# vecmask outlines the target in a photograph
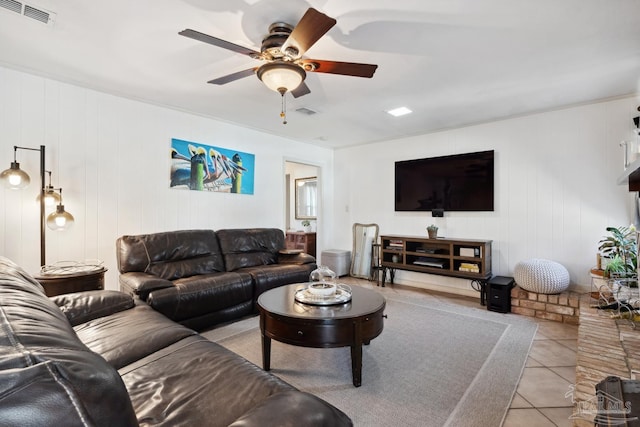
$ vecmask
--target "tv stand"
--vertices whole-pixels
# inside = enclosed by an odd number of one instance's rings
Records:
[[[454,239],[444,238],[431,239],[426,237],[412,236],[385,235],[381,237],[381,266],[383,267],[382,286],[385,286],[386,270],[390,271],[390,283],[393,284],[396,269],[448,276],[485,282],[492,277],[491,268],[491,240]]]

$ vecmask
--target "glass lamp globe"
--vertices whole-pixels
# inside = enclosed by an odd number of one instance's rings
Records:
[[[61,203],[61,198],[59,194],[51,187],[46,187],[44,193],[44,200],[45,206],[50,207],[56,206]],[[41,196],[42,195],[38,195],[36,199],[39,203]]]
[[[67,229],[73,225],[74,221],[74,217],[69,213],[65,211],[63,205],[58,205],[55,212],[48,215],[47,220],[47,226],[51,229],[55,231],[61,231]]]
[[[297,88],[306,77],[306,73],[300,66],[282,61],[263,64],[257,71],[257,77],[270,89],[282,94],[287,91],[291,91]]]
[[[10,168],[0,173],[0,179],[4,184],[7,188],[14,189],[22,189],[27,187],[30,182],[30,178],[28,174],[22,170],[21,170],[18,162],[12,162]]]

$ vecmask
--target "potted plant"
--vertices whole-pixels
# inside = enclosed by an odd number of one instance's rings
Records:
[[[620,256],[616,255],[608,261],[605,267],[604,272],[604,277],[611,277],[615,278],[626,277],[626,268],[625,264],[623,260]]]
[[[430,239],[434,239],[437,238],[437,234],[438,228],[435,224],[432,224],[427,227],[428,236]]]
[[[622,278],[637,278],[637,253],[636,228],[632,225],[628,227],[607,227],[606,229],[610,234],[599,241],[598,249],[600,254],[604,259],[608,261],[604,269],[610,276]]]
[[[308,220],[303,220],[301,223],[304,228],[305,232],[310,232],[311,230],[311,222]]]

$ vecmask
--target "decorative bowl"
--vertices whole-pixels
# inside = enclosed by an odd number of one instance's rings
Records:
[[[336,290],[336,285],[331,283],[323,282],[317,282],[309,284],[308,289],[309,293],[319,296],[330,296],[335,294]]]

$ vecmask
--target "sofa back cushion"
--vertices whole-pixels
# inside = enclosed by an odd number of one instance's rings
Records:
[[[272,228],[255,228],[253,229],[234,229],[218,230],[217,233],[221,249],[224,255],[224,259],[227,271],[234,271],[241,268],[273,264],[278,263],[278,252],[285,247],[285,238],[283,230]]]
[[[180,230],[176,231],[139,235],[126,235],[117,239],[116,246],[116,254],[119,273],[136,272],[144,272],[155,275],[167,280],[174,280],[195,275],[225,271],[224,262],[216,235],[213,230]]]
[[[118,372],[101,357],[88,349],[78,338],[64,314],[53,301],[46,297],[42,288],[35,280],[8,259],[0,257],[0,421],[4,425],[56,425],[62,422],[66,426],[137,426],[137,420],[126,389]]]

